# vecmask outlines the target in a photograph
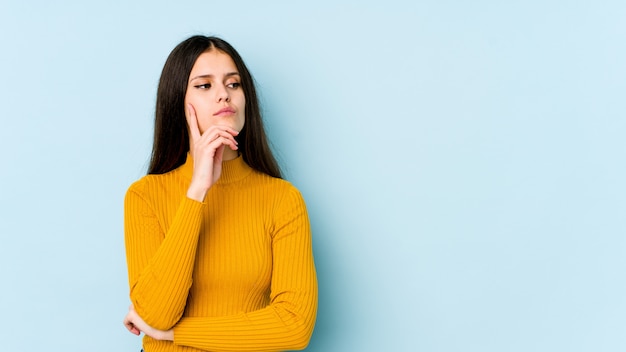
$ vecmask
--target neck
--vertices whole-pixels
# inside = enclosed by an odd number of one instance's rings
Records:
[[[233,150],[229,147],[227,146],[224,148],[222,160],[225,161],[233,160],[234,159],[238,157],[238,152],[235,150]]]

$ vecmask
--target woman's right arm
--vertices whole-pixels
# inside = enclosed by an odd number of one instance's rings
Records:
[[[212,126],[204,133],[200,133],[195,109],[189,103],[186,114],[191,141],[194,166],[192,178],[186,196],[181,201],[166,234],[158,220],[152,204],[143,195],[139,186],[135,185],[136,189],[131,186],[125,197],[125,240],[129,275],[130,297],[135,311],[149,326],[161,330],[168,330],[176,324],[183,314],[192,280],[197,244],[202,221],[204,199],[208,191],[221,175],[223,153],[225,148],[238,149],[235,137],[238,132],[226,126]],[[158,189],[151,194],[157,194],[162,190]]]
[[[126,194],[124,208],[125,241],[131,301],[138,314],[148,325],[165,331],[176,324],[184,312],[189,289],[191,286],[199,233],[202,222],[203,203],[184,197],[178,206],[174,217],[166,234],[156,215],[154,208],[139,191],[131,187]]]

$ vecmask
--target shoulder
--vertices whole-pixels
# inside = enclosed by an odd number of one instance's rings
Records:
[[[302,195],[298,188],[288,181],[283,179],[273,177],[255,170],[247,179],[245,188],[252,194],[263,202],[265,207],[268,207],[276,215],[294,207],[304,207],[304,200]]]
[[[292,197],[302,197],[300,191],[290,182],[284,179],[276,178],[260,172],[254,170],[254,182],[257,186],[261,187],[266,188],[279,198]]]
[[[127,191],[127,195],[132,193],[140,195],[146,195],[154,185],[158,184],[160,180],[159,179],[161,175],[146,175],[135,181],[128,187]]]
[[[307,208],[303,196],[297,187],[288,181],[280,179],[274,179],[270,182],[273,184],[273,199],[271,211],[272,217],[272,225],[269,230],[274,241],[285,238],[290,237],[298,234],[297,238],[310,238],[310,227]]]
[[[275,215],[297,212],[306,213],[306,206],[304,198],[302,194],[298,188],[290,182],[286,180],[265,176],[272,179],[268,181],[272,186],[272,192],[275,196],[274,200],[275,208]]]
[[[167,191],[168,188],[180,178],[178,170],[174,170],[164,174],[152,174],[146,175],[132,183],[127,190],[126,194],[126,198],[134,196],[139,197],[145,200],[149,200],[153,198],[157,195],[162,194]]]

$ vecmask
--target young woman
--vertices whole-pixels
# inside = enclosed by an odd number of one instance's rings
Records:
[[[310,227],[304,201],[296,188],[283,179],[267,142],[253,80],[242,59],[231,45],[216,37],[194,36],[180,43],[169,56],[162,71],[157,94],[154,143],[148,175],[131,185],[125,197],[125,240],[130,290],[131,306],[123,322],[128,330],[137,335],[144,332],[143,347],[146,352],[167,351],[267,351],[302,349],[307,346],[314,327],[317,308],[317,283],[312,251]]]

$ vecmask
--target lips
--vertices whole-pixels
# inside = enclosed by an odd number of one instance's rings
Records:
[[[213,114],[215,116],[229,116],[235,114],[235,110],[234,109],[229,107],[226,107],[222,109]]]

